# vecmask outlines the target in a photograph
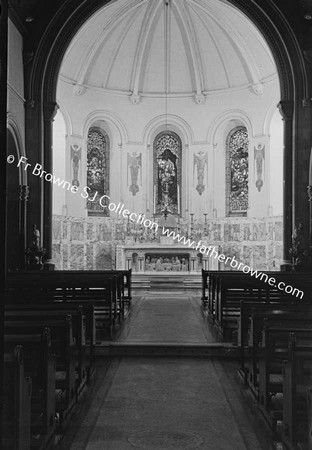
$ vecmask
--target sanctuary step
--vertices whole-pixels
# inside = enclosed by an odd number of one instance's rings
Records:
[[[150,273],[139,274],[133,273],[132,280],[132,286],[134,291],[141,290],[152,290],[165,291],[167,292],[173,290],[197,290],[202,288],[202,283],[201,274],[192,274],[188,272],[184,272],[178,273],[167,272],[167,273],[156,274]]]
[[[156,342],[148,343],[126,342],[107,342],[96,346],[96,356],[108,356],[112,357],[121,356],[143,356],[150,357],[154,356],[195,357],[217,357],[238,358],[238,351],[237,347],[230,344],[218,343],[204,343],[192,344],[187,342],[185,343]]]

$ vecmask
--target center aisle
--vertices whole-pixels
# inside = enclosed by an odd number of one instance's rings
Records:
[[[208,357],[166,356],[155,356],[151,357],[133,356],[122,357],[98,358],[96,379],[90,397],[82,407],[80,413],[68,434],[60,445],[61,450],[131,450],[135,448],[150,450],[185,450],[189,449],[214,450],[267,450],[270,446],[248,403],[236,377],[237,363]],[[132,342],[136,345],[158,342],[162,345],[171,344],[211,344],[215,341],[208,328],[207,320],[202,315],[199,297],[190,297],[182,290],[181,294],[149,293],[144,296],[135,298],[132,308],[118,342],[127,345]]]
[[[137,299],[134,304],[129,323],[125,327],[118,340],[119,342],[136,343],[187,343],[191,344],[208,343],[213,343],[215,340],[208,328],[207,321],[202,317],[200,309],[200,304],[198,300],[184,294],[176,295],[160,293],[156,296],[155,294],[149,294]]]
[[[251,421],[251,411],[247,412],[242,405],[239,391],[228,377],[228,371],[219,361],[197,358],[115,358],[106,373],[97,373],[102,380],[98,383],[94,397],[86,415],[77,427],[78,431],[72,445],[67,447],[73,450],[130,450],[136,448],[151,450],[180,450],[191,449],[214,450],[268,450],[267,445],[261,445]]]

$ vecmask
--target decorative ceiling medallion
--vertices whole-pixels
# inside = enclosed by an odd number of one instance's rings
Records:
[[[73,89],[74,95],[79,96],[83,95],[86,91],[87,90],[85,86],[81,85],[78,85],[78,84],[74,86],[74,91]]]
[[[195,103],[199,105],[204,104],[205,102],[205,96],[202,94],[195,94],[194,99]]]
[[[141,96],[138,94],[133,94],[130,96],[130,100],[133,105],[136,105],[140,103],[141,101]]]
[[[254,84],[253,84],[251,88],[253,93],[257,95],[262,95],[264,91],[264,88],[262,83],[256,83]]]

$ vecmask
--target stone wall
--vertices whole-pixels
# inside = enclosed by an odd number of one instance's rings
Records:
[[[84,270],[111,269],[116,268],[116,245],[134,242],[145,243],[157,243],[155,236],[142,226],[118,219],[96,217],[80,218],[56,215],[53,218],[53,258],[57,269],[65,270],[86,269]],[[241,218],[211,219],[204,223],[195,220],[192,225],[189,221],[181,220],[179,226],[179,234],[188,237],[196,243],[200,240],[206,245],[214,245],[219,247],[219,253],[223,253],[227,256],[232,256],[255,269],[264,270],[278,270],[283,261],[283,224],[282,217],[274,217],[259,219]],[[158,229],[161,235],[161,228]]]

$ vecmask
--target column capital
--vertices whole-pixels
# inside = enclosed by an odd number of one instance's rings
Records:
[[[283,120],[291,120],[293,116],[294,106],[294,105],[293,101],[280,101],[277,105],[278,108]]]
[[[53,121],[59,108],[59,105],[55,102],[45,102],[43,106],[44,119],[48,121]]]

